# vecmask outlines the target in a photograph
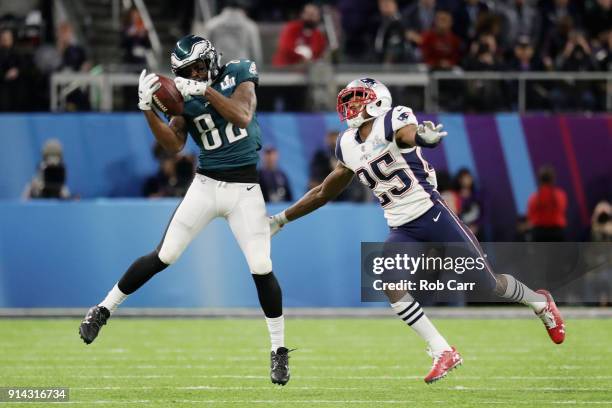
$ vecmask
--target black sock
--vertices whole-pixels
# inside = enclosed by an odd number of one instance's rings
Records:
[[[118,283],[118,288],[125,294],[130,294],[136,291],[143,285],[153,276],[157,273],[165,269],[168,265],[161,261],[156,251],[141,257],[134,261],[122,277]]]
[[[277,280],[272,271],[270,273],[263,275],[252,274],[257,289],[259,301],[262,309],[267,318],[274,318],[282,316],[282,294],[281,289]]]

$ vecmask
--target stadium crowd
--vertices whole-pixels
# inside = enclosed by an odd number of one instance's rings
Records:
[[[335,63],[367,63],[379,65],[408,64],[434,71],[610,71],[612,44],[612,0],[504,0],[496,1],[474,0],[331,0],[312,3],[301,1],[226,0],[218,2],[219,14],[206,22],[193,24],[194,30],[215,40],[226,60],[240,57],[256,59],[261,66],[295,69],[319,60]],[[86,72],[106,61],[91,61],[93,44],[78,44],[72,25],[64,21],[53,25],[53,0],[27,1],[32,10],[18,15],[7,5],[0,6],[0,111],[48,110],[49,77],[51,73],[61,71]],[[603,82],[530,82],[526,93],[533,109],[574,110],[605,110],[605,90]],[[517,86],[491,81],[471,81],[458,89],[456,84],[446,86],[448,95],[465,94],[464,98],[441,97],[445,110],[479,111],[517,109],[512,95]],[[142,18],[135,8],[126,9],[123,26],[117,39],[117,49],[126,68],[147,65],[146,53],[151,46]],[[272,24],[280,27],[272,40],[276,49],[269,55],[263,54],[260,27]],[[86,95],[73,91],[66,106],[67,110],[90,110]],[[182,1],[181,8],[193,8],[193,1]]]

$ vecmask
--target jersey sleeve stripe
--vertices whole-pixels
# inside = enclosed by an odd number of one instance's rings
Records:
[[[343,155],[341,145],[341,141],[343,134],[340,134],[337,138],[336,142],[335,153],[336,159],[343,163],[344,165]]]
[[[394,130],[393,132],[392,121],[392,116],[394,109],[390,109],[385,115],[384,120],[384,129],[385,139],[390,142],[393,140]]]

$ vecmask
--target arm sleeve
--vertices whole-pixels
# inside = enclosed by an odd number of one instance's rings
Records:
[[[387,112],[384,116],[384,129],[385,139],[390,142],[392,141],[396,131],[408,125],[418,125],[417,119],[410,108],[403,106],[396,106]]]

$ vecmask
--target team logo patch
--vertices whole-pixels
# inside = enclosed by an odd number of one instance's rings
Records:
[[[399,121],[404,122],[408,121],[410,117],[410,112],[402,112],[397,118]]]
[[[251,73],[253,75],[257,75],[257,68],[255,62],[253,62],[250,64],[249,73]]]
[[[221,84],[221,88],[222,90],[226,90],[236,85],[235,77],[226,76]]]

